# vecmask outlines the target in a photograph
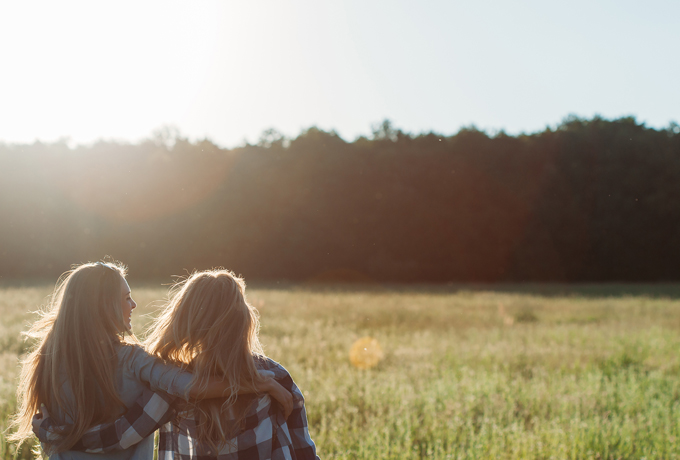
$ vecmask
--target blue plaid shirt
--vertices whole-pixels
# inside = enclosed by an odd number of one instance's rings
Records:
[[[112,453],[130,447],[160,428],[158,460],[266,460],[318,460],[315,444],[309,435],[303,395],[285,368],[271,359],[264,357],[256,357],[256,364],[259,369],[273,373],[274,379],[293,394],[295,408],[288,418],[284,419],[281,408],[267,395],[252,399],[257,401],[247,413],[243,430],[217,452],[213,452],[209,446],[200,444],[196,438],[196,424],[190,411],[183,412],[179,418],[177,411],[185,408],[185,403],[172,396],[159,392],[145,391],[125,415],[113,422],[96,426],[90,429],[72,449],[93,453]],[[34,431],[40,441],[48,443],[56,438],[63,427],[57,426],[51,418],[35,416],[34,421]]]

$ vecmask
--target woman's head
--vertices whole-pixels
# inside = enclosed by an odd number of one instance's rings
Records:
[[[153,325],[147,342],[151,351],[166,359],[190,365],[193,369],[204,368],[214,374],[220,375],[231,370],[233,364],[251,360],[252,353],[261,353],[261,347],[257,335],[259,328],[259,321],[257,311],[247,303],[245,296],[245,281],[228,270],[217,269],[207,271],[197,272],[175,285],[171,291],[170,298],[159,317]]]
[[[72,331],[69,335],[78,336],[84,334],[99,337],[115,337],[121,333],[131,331],[131,311],[136,307],[136,303],[132,300],[129,287],[125,278],[126,274],[126,269],[122,264],[113,262],[106,263],[98,262],[80,265],[63,275],[57,286],[52,304],[54,310],[55,320],[54,327],[65,332]]]
[[[151,328],[147,344],[149,351],[164,359],[186,366],[194,375],[194,385],[207,385],[208,379],[213,376],[225,377],[230,386],[231,393],[225,404],[229,406],[234,404],[238,392],[242,389],[255,390],[259,378],[252,355],[263,352],[258,338],[259,322],[257,311],[246,301],[244,280],[227,270],[217,269],[194,273],[173,287],[167,304]],[[197,410],[202,416],[198,429],[198,439],[210,442],[223,441],[235,427],[224,417],[225,411],[213,402],[197,404]],[[231,421],[239,421],[247,408],[233,407]]]
[[[65,434],[64,440],[53,447],[57,451],[69,449],[90,426],[108,420],[119,412],[122,406],[115,384],[117,360],[117,350],[122,340],[122,334],[131,329],[129,314],[136,305],[130,296],[129,288],[125,279],[126,269],[122,264],[116,262],[100,263],[78,265],[60,277],[48,306],[27,334],[39,340],[23,364],[19,391],[20,409],[15,421],[19,428],[13,439],[22,440],[31,434],[31,416],[38,411],[40,404],[45,404],[52,414],[65,414],[74,424]],[[68,395],[63,391],[68,387]]]

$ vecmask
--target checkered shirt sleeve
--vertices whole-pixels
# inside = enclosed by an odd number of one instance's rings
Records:
[[[111,423],[97,425],[88,430],[78,442],[70,449],[94,453],[107,453],[126,449],[138,443],[145,438],[151,435],[161,426],[176,416],[176,411],[173,407],[173,403],[177,398],[162,392],[154,392],[149,389],[145,389],[142,394],[122,417]],[[33,419],[33,431],[41,442],[49,444],[58,440],[66,427],[58,425],[51,417],[43,418],[37,415]]]

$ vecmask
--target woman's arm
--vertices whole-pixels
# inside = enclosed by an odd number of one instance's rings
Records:
[[[161,392],[154,392],[149,389],[145,389],[142,394],[128,410],[127,413],[110,423],[98,425],[87,431],[72,449],[92,453],[104,454],[127,449],[141,440],[151,435],[160,427],[172,419],[177,414],[173,404],[177,398]],[[33,430],[40,441],[46,443],[58,441],[62,436],[58,433],[66,427],[56,425],[44,405],[39,413],[33,417]],[[267,388],[274,388],[291,398],[290,409],[285,409],[287,418],[292,408],[292,395],[283,386],[266,381],[263,385]]]
[[[148,383],[152,390],[166,392],[172,395],[178,396],[186,400],[193,399],[204,399],[221,398],[227,396],[230,390],[228,382],[220,378],[211,378],[206,385],[194,385],[192,374],[184,371],[175,365],[168,364],[149,354],[139,346],[128,346],[124,353],[129,353],[124,359],[128,368],[138,380]],[[283,406],[285,414],[293,410],[293,396],[272,378],[265,378],[257,384],[256,393],[269,394]],[[252,393],[252,390],[243,390],[238,394],[245,394]],[[265,371],[262,376],[268,375]]]
[[[146,388],[126,413],[113,422],[104,424],[99,424],[87,431],[71,450],[102,454],[120,451],[129,448],[155,432],[160,427],[174,418],[177,412],[173,404],[179,399],[162,392],[154,392]],[[60,434],[67,427],[57,425],[43,405],[38,414],[34,415],[32,422],[34,432],[40,442],[45,443],[57,442],[64,438]]]

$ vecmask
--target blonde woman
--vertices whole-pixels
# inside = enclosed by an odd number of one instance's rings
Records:
[[[175,405],[178,415],[164,405],[152,402],[149,393],[138,399],[138,409],[111,424],[101,426],[90,432],[80,448],[93,452],[114,452],[128,446],[129,440],[120,435],[133,425],[145,435],[155,429],[154,423],[140,421],[139,413],[146,411],[160,414],[159,418],[173,420],[161,428],[158,458],[190,460],[199,458],[234,459],[318,459],[315,446],[309,435],[303,397],[290,375],[283,367],[263,355],[258,336],[259,322],[257,312],[246,300],[244,280],[225,270],[213,270],[195,273],[174,287],[169,301],[153,325],[146,346],[159,358],[179,365],[192,373],[194,385],[201,386],[214,377],[224,378],[230,383],[226,398],[200,401],[194,404]],[[239,394],[244,387],[251,387],[259,371],[269,373],[296,398],[294,410],[279,410],[268,396],[257,398]],[[35,430],[39,437],[47,438],[55,423],[48,418],[36,418]]]
[[[180,365],[194,374],[194,384],[201,385],[215,375],[230,381],[230,395],[225,399],[200,401],[188,407],[160,430],[159,459],[225,458],[268,458],[317,459],[315,445],[309,436],[303,396],[286,370],[277,363],[265,357],[258,337],[259,327],[259,316],[255,308],[246,301],[245,281],[228,270],[210,270],[192,274],[184,281],[176,285],[166,306],[152,326],[147,343],[148,349],[160,358]],[[243,385],[248,385],[258,374],[258,369],[270,372],[296,399],[294,411],[277,411],[268,397],[257,399],[241,396],[237,397]]]
[[[23,363],[18,393],[19,410],[13,421],[16,431],[8,439],[23,443],[31,434],[33,415],[40,412],[41,404],[60,427],[44,449],[51,459],[94,459],[102,456],[71,450],[89,428],[111,421],[125,412],[148,388],[183,398],[207,398],[220,396],[226,391],[229,395],[233,394],[233,387],[218,379],[196,378],[192,375],[149,355],[139,346],[131,332],[131,312],[136,306],[127,283],[125,267],[118,263],[88,263],[77,267],[63,275],[58,282],[48,308],[30,330],[29,335],[38,339],[38,343]],[[106,458],[151,460],[153,456],[153,437],[146,437],[130,447],[109,454]],[[281,386],[270,380],[255,376],[238,387],[246,392],[270,391],[286,404]]]

